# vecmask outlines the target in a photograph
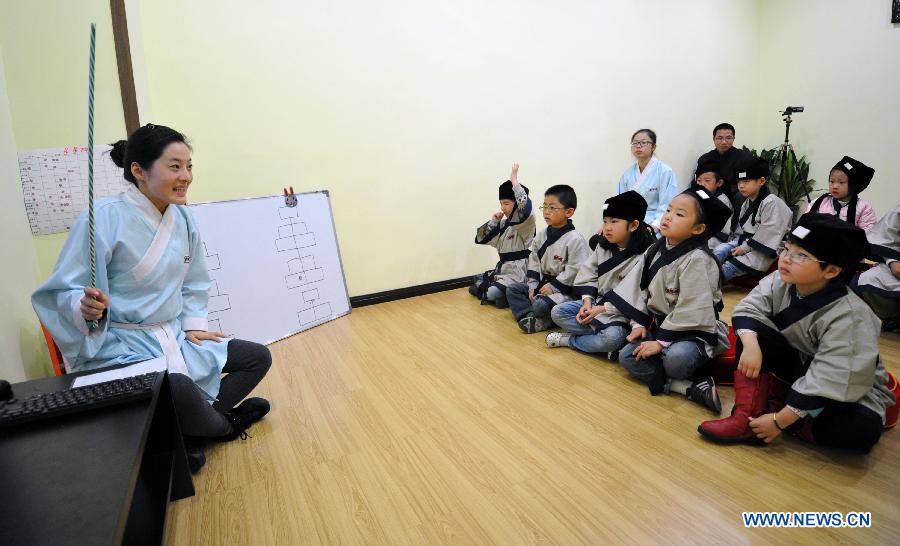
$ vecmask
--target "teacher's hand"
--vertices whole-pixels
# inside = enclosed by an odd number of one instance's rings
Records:
[[[221,338],[225,337],[225,334],[221,332],[214,332],[195,330],[187,331],[185,333],[186,338],[191,342],[197,345],[201,345],[201,342],[205,340],[209,340],[217,342],[221,342]]]
[[[81,314],[86,321],[100,320],[109,305],[109,298],[97,288],[85,287],[84,290],[85,295],[80,301]]]

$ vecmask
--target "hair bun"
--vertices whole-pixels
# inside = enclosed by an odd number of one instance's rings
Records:
[[[125,161],[125,154],[127,145],[127,141],[123,140],[120,140],[116,142],[111,144],[112,148],[110,152],[110,156],[113,161],[118,167],[123,168]]]

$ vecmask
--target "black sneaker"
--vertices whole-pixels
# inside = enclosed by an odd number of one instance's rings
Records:
[[[518,321],[518,325],[522,331],[528,334],[532,334],[535,333],[535,317],[531,315],[527,315]]]
[[[505,298],[498,298],[494,303],[497,309],[505,309],[509,307],[508,300]]]
[[[721,404],[713,378],[710,375],[695,382],[687,393],[687,397],[693,401],[717,413],[721,413]]]
[[[254,397],[245,400],[240,404],[225,414],[231,425],[232,431],[221,438],[220,440],[229,441],[239,437],[244,440],[248,437],[247,430],[254,423],[262,419],[270,410],[270,405],[268,401],[262,398]]]
[[[190,472],[191,474],[195,474],[205,465],[206,461],[205,452],[204,454],[205,441],[203,438],[191,437],[184,437],[183,441]]]
[[[474,286],[476,285],[472,285],[467,288],[469,292],[472,296],[480,298],[480,296],[478,292],[478,287]]]

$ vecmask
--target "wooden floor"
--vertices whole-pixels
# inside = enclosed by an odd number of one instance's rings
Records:
[[[695,428],[712,414],[677,395],[653,397],[615,364],[566,349],[547,349],[542,335],[521,334],[508,312],[480,305],[464,289],[357,309],[353,314],[272,345],[274,365],[258,392],[272,401],[272,414],[251,429],[252,437],[211,449],[206,467],[195,477],[197,496],[170,504],[166,543],[174,545],[275,544],[437,544],[774,543],[799,542],[897,543],[900,531],[900,430],[888,431],[868,456],[840,454],[782,438],[768,448],[716,446],[701,439]],[[870,529],[744,529],[742,511],[871,511]],[[900,335],[882,335],[883,355],[889,370],[900,371]],[[734,391],[722,388],[724,411],[730,410]],[[729,292],[726,311],[731,310],[743,293]]]

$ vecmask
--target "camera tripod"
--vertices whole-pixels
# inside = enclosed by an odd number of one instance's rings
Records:
[[[778,150],[772,159],[772,165],[776,165],[780,167],[779,177],[784,169],[784,164],[787,159],[792,159],[794,166],[799,166],[799,162],[792,145],[789,140],[789,136],[790,126],[792,122],[792,113],[803,112],[803,107],[791,107],[789,106],[781,113],[785,124],[785,138],[783,143],[779,146]],[[811,196],[807,189],[806,194],[807,202],[811,202]]]

